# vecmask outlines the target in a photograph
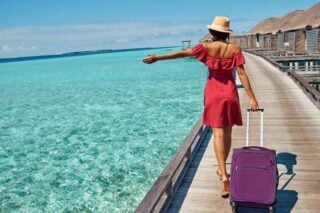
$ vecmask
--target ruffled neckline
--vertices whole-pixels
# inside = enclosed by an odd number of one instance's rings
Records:
[[[210,55],[209,53],[201,43],[192,48],[192,53],[197,59],[205,64],[209,69],[216,70],[222,69],[223,70],[230,70],[234,68],[234,67],[245,63],[245,60],[242,54],[241,49],[239,52],[235,53],[232,54],[232,57],[223,57]]]
[[[215,56],[211,55],[203,45],[204,44],[199,44],[197,45],[201,45],[201,47],[205,52],[207,55],[208,56],[213,57],[211,58],[222,59],[233,59],[237,54],[241,54],[241,51],[237,52],[238,53],[234,53],[233,52],[232,57],[225,57]]]

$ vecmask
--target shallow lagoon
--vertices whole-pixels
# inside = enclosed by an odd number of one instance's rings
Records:
[[[122,52],[63,58],[27,61],[0,64],[0,210],[20,212],[67,212],[71,211],[114,212],[133,212],[139,203],[170,159],[202,112],[202,94],[206,76],[206,69],[203,65],[192,59],[169,60],[149,65],[141,64],[141,60],[148,53],[163,53],[174,50],[172,47],[163,49]]]

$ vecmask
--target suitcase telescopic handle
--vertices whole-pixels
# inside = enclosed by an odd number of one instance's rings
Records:
[[[260,146],[263,147],[263,128],[264,112],[264,108],[260,108],[259,107],[258,112],[261,112],[261,120],[260,137]],[[247,108],[247,121],[246,138],[246,146],[249,146],[249,133],[250,119],[250,115],[251,109],[249,108]]]

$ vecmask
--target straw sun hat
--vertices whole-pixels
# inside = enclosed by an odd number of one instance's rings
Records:
[[[222,16],[216,16],[212,22],[212,24],[211,25],[207,25],[208,29],[209,29],[217,31],[226,33],[230,33],[233,32],[229,27],[230,23],[229,18]]]

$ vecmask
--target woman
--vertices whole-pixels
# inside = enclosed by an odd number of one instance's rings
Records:
[[[226,162],[231,146],[232,125],[242,125],[242,119],[239,98],[234,78],[232,74],[234,68],[236,68],[239,78],[250,100],[249,104],[252,111],[257,111],[259,107],[243,65],[246,62],[238,45],[228,43],[227,40],[231,31],[229,27],[229,18],[216,16],[212,24],[207,26],[213,38],[213,42],[204,44],[199,44],[192,48],[163,55],[156,55],[152,54],[143,60],[144,63],[150,64],[160,60],[172,59],[186,57],[194,56],[200,61],[204,63],[208,68],[209,73],[204,92],[204,101],[203,124],[212,128],[214,136],[214,149],[219,166],[218,167],[217,174],[222,182],[222,191],[221,196],[225,198],[229,196],[230,191],[229,186],[230,185],[226,169]]]

